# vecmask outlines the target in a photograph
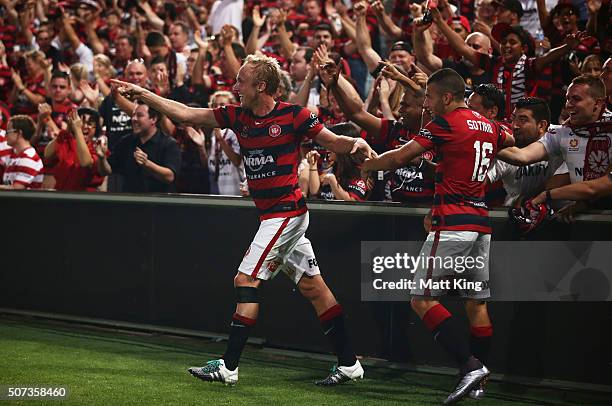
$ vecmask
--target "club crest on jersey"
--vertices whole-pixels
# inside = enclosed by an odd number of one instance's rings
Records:
[[[577,139],[576,138],[572,138],[569,140],[569,144],[568,151],[573,152],[575,152],[579,150],[578,144],[579,144]]]
[[[425,151],[421,156],[423,159],[431,161],[433,158],[433,153],[430,151]]]
[[[269,127],[269,136],[275,138],[279,136],[280,136],[282,131],[280,126],[278,124],[274,124]]]

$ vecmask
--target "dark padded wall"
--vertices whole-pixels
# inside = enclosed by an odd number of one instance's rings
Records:
[[[204,197],[199,204],[182,204],[181,197],[161,199],[162,203],[114,201],[108,196],[95,200],[57,200],[52,193],[47,197],[5,197],[0,193],[0,205],[5,213],[1,240],[4,259],[0,275],[0,307],[101,318],[226,333],[235,302],[233,276],[258,226],[255,208],[209,205]],[[421,214],[375,214],[364,212],[330,210],[323,209],[311,210],[308,236],[313,243],[320,267],[327,282],[345,308],[352,339],[358,353],[394,360],[439,365],[451,365],[450,359],[441,352],[407,303],[370,303],[360,301],[360,241],[424,239]],[[490,311],[494,324],[494,342],[490,366],[496,372],[554,379],[562,379],[607,384],[612,371],[612,303],[490,303]],[[280,276],[262,287],[262,307],[254,336],[263,338],[272,346],[326,352],[329,348],[313,311],[288,280]],[[582,240],[608,240],[612,229],[611,215],[608,222],[579,221],[571,230],[570,238]],[[494,237],[502,234],[504,219],[493,219]],[[449,303],[450,310],[462,315],[460,303]],[[552,240],[564,233],[555,232],[547,237]]]

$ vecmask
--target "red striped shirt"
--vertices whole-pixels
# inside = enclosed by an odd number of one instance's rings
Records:
[[[505,133],[498,124],[487,119],[478,113],[466,108],[459,108],[445,115],[437,117],[425,126],[413,139],[427,149],[435,149],[438,160],[436,171],[434,203],[432,213],[432,230],[474,231],[485,233],[491,233],[485,196],[486,173],[505,138]]]
[[[29,147],[18,154],[12,150],[10,156],[3,161],[6,163],[3,178],[3,184],[8,185],[20,184],[29,189],[40,188],[42,184],[43,176],[41,172],[43,165],[42,161],[33,147]]]
[[[259,117],[239,106],[229,105],[213,110],[220,128],[231,128],[237,135],[244,161],[250,194],[260,212],[260,220],[277,217],[294,217],[307,212],[306,204],[298,184],[297,172],[300,144],[305,137],[313,138],[324,128],[315,114],[300,106],[282,102],[277,102],[273,110],[265,116]]]

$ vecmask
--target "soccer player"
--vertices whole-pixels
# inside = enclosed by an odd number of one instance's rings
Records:
[[[489,166],[498,149],[514,143],[513,137],[505,132],[498,124],[467,108],[464,99],[465,84],[463,79],[452,69],[441,69],[432,74],[428,80],[423,107],[432,113],[433,120],[424,127],[419,134],[401,148],[387,152],[377,157],[365,160],[362,170],[366,171],[392,169],[402,166],[427,150],[434,149],[440,158],[437,168],[431,230],[420,254],[426,257],[484,258],[483,264],[459,275],[452,269],[447,269],[431,261],[417,269],[414,278],[416,285],[411,291],[411,306],[433,334],[436,341],[447,350],[460,367],[461,380],[444,403],[456,402],[483,384],[490,372],[475,355],[488,350],[492,328],[484,301],[490,294],[488,286],[488,258],[491,230],[488,219],[488,210],[484,199],[486,175]],[[473,344],[471,353],[466,338],[461,335],[455,319],[437,299],[449,292],[445,288],[427,287],[428,282],[453,281],[457,276],[481,283],[481,290],[467,288],[458,290],[457,294],[466,300],[465,305],[472,331],[485,338]]]
[[[364,158],[373,155],[369,145],[362,139],[336,135],[323,127],[316,115],[298,105],[275,101],[274,96],[279,85],[281,72],[277,61],[270,57],[249,55],[238,72],[234,90],[240,97],[240,106],[228,105],[216,109],[189,108],[180,103],[165,99],[136,85],[114,80],[119,92],[137,98],[176,121],[198,127],[219,128],[230,128],[237,134],[243,155],[250,193],[259,211],[261,224],[239,267],[234,280],[237,296],[236,311],[233,315],[227,349],[221,359],[210,361],[204,366],[190,368],[189,373],[203,380],[235,384],[238,379],[238,362],[250,330],[257,321],[259,306],[258,289],[262,282],[271,278],[281,270],[296,283],[301,293],[311,302],[338,357],[338,364],[326,378],[315,383],[322,385],[335,385],[354,379],[363,377],[363,370],[350,344],[344,322],[343,310],[321,276],[311,243],[305,236],[309,221],[306,204],[298,184],[297,172],[300,143],[304,137],[312,138],[315,142],[336,153],[359,153]]]

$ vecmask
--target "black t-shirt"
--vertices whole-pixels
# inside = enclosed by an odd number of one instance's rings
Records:
[[[155,178],[153,174],[137,164],[133,156],[137,146],[148,155],[148,159],[158,165],[173,170],[175,177],[175,181],[178,174],[180,166],[180,152],[177,142],[172,138],[165,135],[158,130],[156,134],[143,145],[136,136],[126,136],[119,141],[108,159],[110,165],[114,173],[118,173],[124,175],[124,180],[122,190],[124,192],[137,193],[147,192],[154,193],[171,193],[176,191],[175,182],[168,184],[162,182]]]
[[[190,79],[187,79],[184,84],[180,86],[173,89],[169,97],[170,99],[175,100],[184,104],[188,105],[193,103],[197,104],[202,107],[207,107],[210,93],[203,84],[197,85],[191,85]]]
[[[132,134],[131,116],[120,109],[115,102],[111,94],[105,98],[99,108],[99,112],[103,119],[106,129],[106,134],[108,141],[109,150],[112,152],[121,139],[126,136]]]
[[[485,70],[483,74],[479,76],[472,75],[467,65],[463,61],[459,62],[455,62],[447,59],[443,61],[443,68],[449,68],[454,70],[465,80],[466,84],[466,93],[471,94],[474,88],[481,84],[492,83],[492,71]]]

